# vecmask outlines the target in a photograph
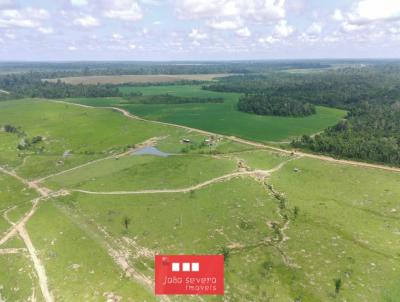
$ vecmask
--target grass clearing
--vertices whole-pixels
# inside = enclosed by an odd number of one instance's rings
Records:
[[[28,230],[43,262],[49,279],[49,286],[56,301],[106,301],[105,293],[112,293],[126,301],[155,301],[151,291],[146,289],[124,276],[121,270],[115,265],[103,246],[63,214],[50,202],[45,202],[40,208],[36,214],[28,223]]]
[[[46,185],[52,188],[77,188],[92,191],[130,191],[150,189],[173,189],[189,187],[219,176],[233,172],[237,168],[235,162],[227,159],[221,160],[206,156],[192,155],[174,155],[166,157],[160,157],[148,155],[130,155],[117,160],[113,159],[102,161],[86,167],[53,177],[46,181]]]
[[[34,297],[36,302],[40,302],[44,301],[39,287],[37,278],[34,271],[33,266],[27,253],[18,253],[16,254],[12,254],[0,255],[0,301],[32,301],[31,298]]]
[[[222,97],[225,101],[220,104],[184,104],[174,105],[156,104],[152,105],[136,104],[120,104],[119,98],[97,99],[72,99],[68,101],[94,106],[117,106],[125,109],[134,114],[148,119],[183,125],[216,133],[235,136],[261,142],[276,141],[285,141],[304,134],[313,134],[321,131],[327,127],[333,125],[345,116],[345,111],[324,107],[317,107],[317,114],[302,118],[267,116],[262,116],[240,112],[235,108],[240,95],[235,93],[224,93],[202,90],[200,85],[175,85],[173,86],[120,87],[122,93],[141,92],[145,95],[152,95],[167,94],[185,97],[214,98]]]
[[[10,124],[21,128],[28,138],[39,136],[43,137],[43,141],[26,150],[18,150],[15,139],[9,138],[6,142],[5,147],[0,149],[0,158],[12,158],[8,165],[17,165],[16,157],[25,159],[17,166],[17,172],[22,176],[31,179],[44,176],[76,166],[95,159],[104,157],[127,150],[131,146],[145,141],[153,137],[172,136],[183,137],[187,131],[171,126],[157,125],[153,123],[125,118],[120,113],[105,109],[87,109],[71,105],[38,100],[23,100],[19,101],[0,102],[0,125]]]
[[[13,206],[20,205],[24,203],[34,199],[34,198],[38,197],[37,193],[33,190],[27,188],[19,181],[13,177],[6,174],[0,172],[0,212],[1,212]]]
[[[121,249],[126,248],[130,255],[129,261],[145,274],[151,277],[153,273],[152,256],[154,252],[169,254],[191,253],[200,254],[213,254],[220,253],[223,247],[240,250],[243,245],[243,253],[247,246],[259,245],[263,246],[263,253],[275,250],[262,244],[265,238],[274,234],[268,226],[267,222],[271,220],[279,220],[276,210],[277,205],[272,197],[268,195],[263,185],[247,177],[216,184],[187,194],[162,194],[131,196],[97,196],[78,193],[58,199],[57,203],[72,215],[78,215],[97,232],[107,233],[111,240],[119,244]],[[235,288],[239,285],[234,280],[241,274],[242,270],[247,270],[245,263],[234,267],[229,263],[226,268],[231,273],[227,280],[228,287],[233,290],[225,296],[227,300],[238,296],[238,292]],[[126,215],[131,219],[128,229],[124,227],[123,220]],[[241,284],[246,284],[251,287],[251,281],[241,279]],[[222,301],[219,296],[205,300]]]
[[[399,299],[398,291],[388,285],[386,280],[398,280],[400,276],[399,254],[398,249],[400,242],[399,200],[400,192],[400,175],[395,173],[332,164],[310,159],[301,159],[289,163],[273,176],[270,181],[278,191],[284,192],[290,208],[299,207],[299,217],[290,226],[288,232],[289,240],[283,250],[301,267],[307,277],[304,288],[315,296],[315,301],[334,301],[336,297],[350,301],[382,301],[385,296],[395,301]],[[333,279],[342,279],[343,286],[339,294],[335,294]]]
[[[242,160],[246,165],[252,169],[267,170],[273,169],[278,166],[278,165],[293,158],[285,154],[278,153],[265,150],[254,150],[250,151],[242,152],[231,154],[236,158]]]

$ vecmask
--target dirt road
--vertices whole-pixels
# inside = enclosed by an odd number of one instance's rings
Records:
[[[142,190],[136,191],[125,191],[103,192],[96,192],[78,189],[71,190],[71,191],[83,193],[87,194],[102,195],[124,195],[147,194],[172,193],[188,193],[191,191],[197,190],[215,183],[230,180],[230,179],[242,176],[246,176],[265,177],[269,175],[269,171],[259,170],[253,171],[236,172],[224,175],[187,188],[177,189]]]
[[[376,164],[372,164],[349,160],[343,160],[337,159],[327,156],[301,152],[294,150],[287,150],[267,145],[264,144],[243,139],[232,136],[228,136],[214,133],[181,125],[179,125],[163,122],[145,119],[134,115],[128,112],[127,110],[116,107],[96,107],[62,101],[51,101],[53,102],[62,103],[81,107],[94,109],[98,108],[103,109],[109,109],[120,112],[127,118],[135,119],[162,125],[172,126],[206,135],[220,136],[232,141],[238,142],[244,144],[258,148],[262,148],[284,153],[287,154],[293,154],[325,161],[338,164],[350,165],[360,167],[378,169],[394,172],[400,172],[400,168],[387,166]]]

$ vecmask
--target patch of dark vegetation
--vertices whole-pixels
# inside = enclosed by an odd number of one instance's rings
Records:
[[[239,111],[261,115],[283,116],[296,117],[303,117],[311,115],[316,113],[315,106],[309,103],[302,101],[298,101],[289,97],[281,96],[275,96],[264,93],[262,94],[247,94],[240,98],[237,106]]]
[[[400,109],[400,65],[397,61],[390,64],[386,63],[375,63],[313,73],[293,74],[281,72],[276,72],[265,75],[246,75],[226,77],[217,82],[202,88],[214,91],[225,92],[237,92],[257,95],[257,97],[243,97],[238,106],[239,110],[258,114],[287,115],[306,115],[313,110],[307,103],[348,110],[348,115],[345,120],[313,137],[305,136],[292,142],[293,147],[331,155],[339,157],[400,166]],[[292,106],[292,100],[296,100],[297,104]],[[269,97],[259,97],[265,94]]]
[[[27,73],[25,74],[13,74],[0,76],[0,87],[5,90],[6,90],[11,94],[3,96],[5,99],[18,98],[23,98],[27,97],[32,98],[42,98],[57,99],[79,97],[118,97],[122,96],[117,86],[108,84],[96,85],[73,85],[64,83],[60,81],[55,82],[41,81],[43,74],[39,73]]]
[[[313,137],[305,135],[301,138],[293,141],[292,145],[297,148],[301,148],[310,150],[314,152],[328,153],[340,157],[383,163],[400,166],[400,101],[390,105],[378,105],[364,104],[357,108],[352,109],[348,114],[347,119],[334,126],[327,129],[322,133]]]
[[[147,104],[151,105],[162,104],[179,104],[200,103],[222,103],[224,102],[223,98],[211,98],[189,97],[182,97],[168,94],[156,95],[144,96],[138,93],[133,93],[135,94],[125,97],[125,100],[121,101],[121,104]]]

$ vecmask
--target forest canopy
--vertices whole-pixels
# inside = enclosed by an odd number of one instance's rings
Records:
[[[238,110],[249,113],[254,113],[260,115],[286,116],[295,117],[303,117],[311,115],[316,113],[315,106],[311,104],[306,102],[298,101],[292,98],[283,96],[273,96],[265,94],[247,94],[239,99],[238,105]]]

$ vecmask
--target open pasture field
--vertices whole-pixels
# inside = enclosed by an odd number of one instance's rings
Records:
[[[46,177],[43,181],[30,182],[30,186],[48,189],[25,225],[37,255],[43,266],[49,290],[55,301],[161,301],[165,299],[153,295],[154,255],[158,253],[172,254],[189,253],[225,255],[225,297],[189,297],[171,296],[169,301],[325,301],[379,301],[388,302],[399,301],[400,259],[398,248],[400,244],[400,173],[335,163],[252,147],[224,138],[210,150],[200,144],[207,136],[180,128],[132,119],[110,109],[83,108],[76,105],[37,100],[25,100],[0,103],[0,125],[10,124],[19,129],[17,133],[0,132],[6,138],[0,150],[1,167],[15,172],[25,180]],[[34,294],[36,301],[50,302],[42,297],[42,288],[37,286],[38,271],[26,251],[13,254],[0,254],[0,296],[11,301],[26,300]],[[0,172],[0,211],[16,204],[17,208],[8,213],[7,217],[13,221],[19,220],[29,208],[28,201],[38,196],[24,182]],[[132,155],[130,148],[152,138],[154,145],[162,151],[175,154],[166,157],[151,155]],[[46,138],[30,149],[20,151],[16,146],[24,136],[30,138],[40,135]],[[27,242],[14,237],[0,246],[0,251],[11,248],[24,248]],[[2,211],[0,226],[8,227]],[[69,164],[57,165],[58,160],[72,160]],[[191,143],[184,146],[181,138],[190,139]],[[18,291],[11,284],[18,284]]]
[[[94,233],[105,235],[109,243],[125,251],[127,261],[150,279],[153,273],[152,258],[156,253],[174,254],[179,253],[215,254],[224,251],[228,254],[226,264],[226,294],[224,299],[230,301],[244,300],[265,301],[265,296],[272,301],[335,301],[395,301],[399,298],[396,284],[400,277],[399,255],[397,248],[400,243],[399,234],[400,224],[398,219],[400,175],[391,173],[324,163],[317,160],[290,158],[281,169],[275,172],[263,183],[248,177],[241,177],[186,193],[130,195],[103,195],[75,193],[55,201],[58,209],[68,216],[74,217]],[[283,204],[268,187],[285,198]],[[124,218],[129,217],[129,227],[124,227]],[[222,301],[222,298],[205,298],[211,301]],[[340,279],[340,289],[335,289],[336,281]],[[265,160],[269,162],[271,154],[265,153]],[[279,225],[277,230],[270,226],[275,223]],[[263,163],[255,163],[258,169]],[[257,154],[256,159],[260,159],[262,154]]]
[[[105,109],[82,108],[74,105],[38,100],[0,102],[0,126],[11,125],[19,130],[15,133],[8,133],[0,131],[2,142],[0,146],[0,164],[14,169],[22,176],[32,179],[44,176],[74,167],[92,160],[115,155],[126,151],[138,144],[161,137],[179,141],[179,137],[186,137],[187,131],[173,126],[157,125],[150,122],[124,118],[120,113]],[[35,136],[43,138],[40,142],[18,149],[22,139],[29,143]],[[168,150],[168,144],[164,143],[167,152],[176,150]]]
[[[120,89],[123,93],[136,92],[141,92],[145,95],[154,95],[167,94],[185,97],[214,98],[222,97],[225,103],[183,104],[156,104],[152,105],[142,104],[121,104],[117,98],[99,99],[73,99],[69,101],[95,106],[117,106],[123,108],[136,115],[149,119],[187,126],[212,132],[239,137],[262,142],[275,141],[287,141],[294,137],[306,134],[310,135],[321,131],[327,127],[335,124],[347,114],[341,110],[324,107],[317,107],[317,114],[311,116],[300,118],[269,116],[262,116],[240,112],[235,108],[240,95],[235,93],[222,93],[203,90],[197,85],[177,85],[175,86],[122,87]]]
[[[121,158],[117,161],[113,159],[103,161],[50,178],[46,181],[46,185],[50,187],[72,188],[93,191],[99,190],[106,191],[128,191],[152,189],[163,189],[186,188],[219,176],[236,171],[237,166],[235,161],[223,158],[219,159],[207,156],[191,155],[171,155],[166,158],[148,155],[132,155]]]
[[[228,76],[231,74],[183,74],[181,75],[118,75],[96,76],[67,77],[58,79],[46,79],[46,81],[55,82],[59,80],[68,84],[110,84],[145,83],[172,83],[182,81],[211,81],[218,78]]]

